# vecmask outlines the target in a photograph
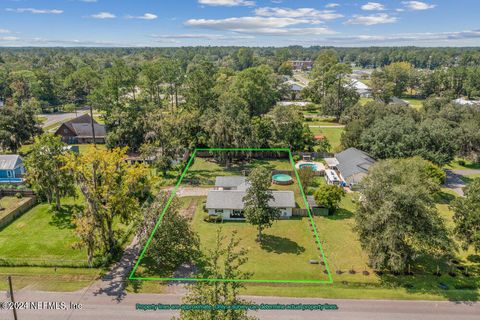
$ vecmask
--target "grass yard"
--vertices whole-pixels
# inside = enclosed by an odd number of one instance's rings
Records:
[[[431,258],[425,257],[419,261],[418,265],[412,266],[415,276],[377,275],[368,265],[368,255],[362,250],[356,234],[353,230],[354,224],[354,194],[349,194],[342,202],[340,211],[334,216],[326,217],[315,217],[319,234],[333,277],[334,285],[330,288],[320,288],[320,291],[330,298],[340,297],[349,298],[366,298],[419,299],[434,300],[438,299],[469,300],[478,300],[480,296],[480,280],[478,276],[480,271],[480,257],[471,250],[466,252],[460,249],[455,256],[462,266],[468,268],[471,277],[462,276],[461,271],[448,264],[443,260],[436,262]],[[455,197],[454,193],[445,188],[438,200],[437,206],[440,214],[445,220],[448,228],[453,228],[452,213],[447,206]],[[438,277],[433,274],[439,264],[442,275]],[[447,285],[449,289],[445,290],[438,288],[440,282]],[[456,271],[456,277],[452,277],[447,274],[453,269]],[[364,271],[368,271],[368,275],[363,275]],[[356,295],[355,290],[362,293]],[[353,269],[355,274],[349,272]]]
[[[45,291],[50,292],[73,292],[89,286],[93,282],[101,275],[101,270],[92,268],[63,268],[41,267],[0,267],[0,291],[7,291],[8,287],[7,276],[12,276],[14,290],[20,290],[27,287],[31,290]]]
[[[81,266],[86,265],[86,250],[72,249],[72,245],[78,240],[74,234],[71,216],[72,212],[79,209],[81,204],[80,200],[67,199],[69,200],[64,200],[62,212],[57,213],[53,211],[51,204],[41,204],[36,206],[10,224],[0,232],[0,260],[5,260],[12,263],[23,263],[37,265],[69,265]]]
[[[329,141],[331,145],[332,149],[333,152],[340,151],[341,145],[341,136],[344,130],[343,128],[313,128],[315,127],[311,128],[310,129],[314,135],[322,135],[326,137]]]
[[[208,214],[203,210],[203,202],[207,199],[204,197],[190,197],[180,199],[184,207],[190,205],[192,201],[196,204],[196,210],[192,221],[193,229],[198,233],[201,243],[201,248],[204,253],[214,249],[217,232],[219,229],[225,237],[227,242],[230,236],[236,231],[242,247],[248,250],[248,262],[243,266],[243,271],[254,273],[251,279],[262,280],[328,280],[328,276],[324,272],[324,267],[319,264],[315,265],[309,264],[310,260],[321,261],[320,252],[317,247],[314,236],[310,229],[307,218],[302,218],[276,221],[272,227],[264,231],[264,239],[262,244],[256,242],[257,230],[254,226],[244,222],[227,222],[219,224],[205,222],[203,218]],[[150,266],[142,264],[137,272],[143,276],[157,276],[148,271]],[[148,248],[146,255],[148,258]]]
[[[459,170],[478,169],[480,170],[480,163],[473,162],[469,160],[457,158],[444,168],[446,169]],[[462,161],[462,165],[461,163]]]
[[[425,100],[426,99],[410,98],[406,98],[402,100],[404,100],[410,103],[411,107],[417,110],[419,110],[423,108],[423,103]]]

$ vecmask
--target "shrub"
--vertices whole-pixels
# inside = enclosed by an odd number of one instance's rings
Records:
[[[301,160],[301,157],[298,155],[294,155],[293,158],[294,161],[297,162]]]
[[[460,166],[465,166],[466,164],[467,163],[463,160],[459,160],[458,163]]]
[[[206,215],[203,220],[206,222],[213,223],[220,223],[224,220],[223,219],[221,216],[217,215]]]
[[[15,195],[16,198],[19,199],[23,198],[23,195],[21,193],[17,192]]]

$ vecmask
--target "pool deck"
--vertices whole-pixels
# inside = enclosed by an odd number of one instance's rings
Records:
[[[319,162],[309,161],[303,161],[303,160],[296,163],[296,168],[297,170],[300,169],[302,165],[315,165],[317,169],[317,170],[314,171],[318,173],[324,172],[326,168],[324,164]]]

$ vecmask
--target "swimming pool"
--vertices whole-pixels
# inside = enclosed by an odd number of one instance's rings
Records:
[[[318,166],[316,164],[312,163],[302,163],[304,164],[300,164],[299,167],[301,169],[306,168],[310,168],[314,171],[318,171]]]
[[[293,179],[290,175],[284,174],[277,174],[272,177],[272,181],[274,184],[283,185],[289,185],[294,183]]]

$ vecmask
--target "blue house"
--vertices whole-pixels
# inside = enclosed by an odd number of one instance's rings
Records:
[[[23,182],[23,174],[25,173],[25,169],[22,158],[18,155],[0,155],[0,183],[18,183]]]

